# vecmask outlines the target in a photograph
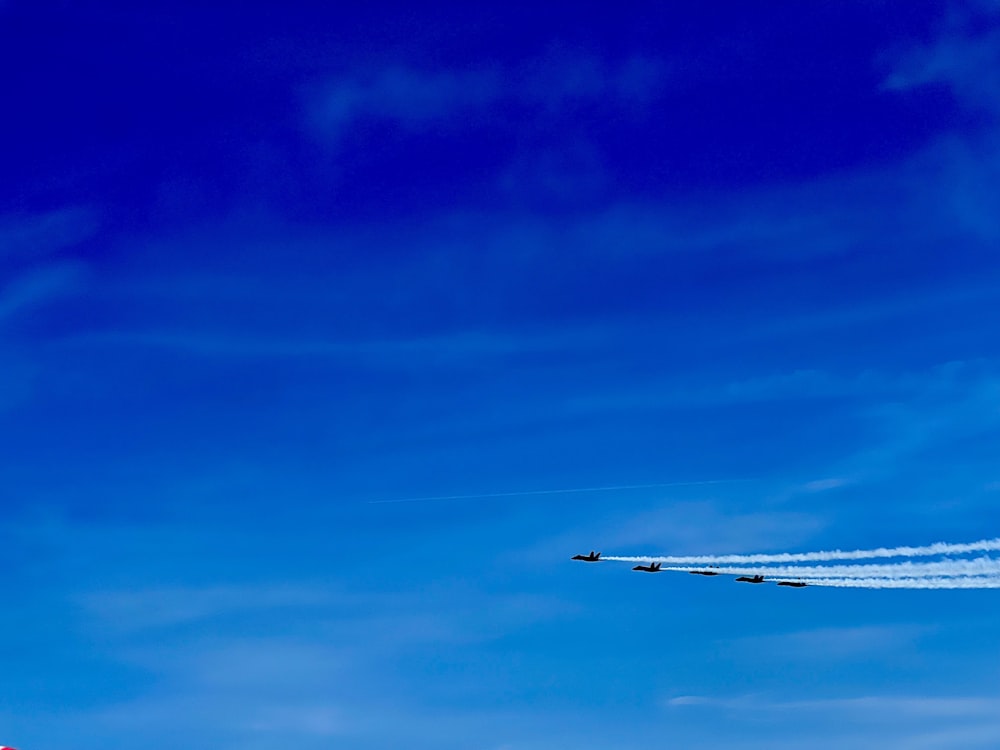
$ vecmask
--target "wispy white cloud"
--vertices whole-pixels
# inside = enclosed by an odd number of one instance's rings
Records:
[[[558,110],[577,102],[588,102],[602,100],[609,104],[633,103],[638,104],[647,102],[662,89],[668,76],[668,69],[663,60],[640,56],[634,56],[614,65],[588,54],[565,49],[553,49],[547,55],[530,61],[509,77],[513,85],[509,95],[519,99],[541,104],[552,110]]]
[[[22,354],[0,349],[0,411],[24,402],[32,393],[34,378],[36,374],[36,368],[27,357]]]
[[[28,346],[2,335],[9,332],[8,326],[34,310],[59,299],[80,292],[85,283],[84,265],[76,262],[58,262],[43,265],[14,275],[4,284],[0,284],[0,411],[25,402],[31,397],[36,379],[40,370]],[[2,238],[0,238],[0,254],[2,254]]]
[[[218,317],[221,296],[231,303],[233,326],[205,332],[202,315],[192,314],[197,323],[167,319],[136,321],[136,330],[90,332],[99,343],[109,341],[239,356],[325,356],[342,351],[343,343],[305,334],[318,318],[354,319],[358,307],[380,301],[375,315],[403,319],[420,310],[449,310],[448,320],[502,320],[512,300],[525,292],[525,283],[540,300],[553,293],[584,299],[594,278],[624,272],[631,278],[652,263],[659,272],[664,257],[676,257],[680,269],[743,262],[793,270],[816,259],[899,253],[898,263],[958,241],[989,249],[1000,234],[1000,219],[993,208],[1000,169],[1000,147],[948,137],[903,162],[847,172],[794,185],[758,185],[730,194],[701,195],[689,200],[626,202],[589,214],[542,217],[526,212],[489,213],[452,211],[428,218],[400,234],[394,231],[288,227],[235,227],[204,237],[167,238],[155,249],[166,258],[171,240],[210,245],[212,258],[224,252],[219,245],[256,248],[248,257],[269,258],[268,236],[290,261],[279,270],[287,284],[260,283],[275,268],[250,266],[249,281],[214,273],[178,274],[176,267],[162,267],[158,278],[139,272],[104,291],[115,296],[146,294],[144,313],[168,308],[177,317],[176,297],[186,296],[185,313],[206,305]],[[516,76],[486,71],[425,73],[403,68],[330,82],[331,127],[339,136],[359,117],[376,117],[424,127],[455,111],[471,112],[512,91],[534,98],[526,71]],[[762,312],[756,320],[730,327],[743,341],[785,338],[819,331],[862,327],[871,322],[981,307],[996,300],[998,286],[988,270],[982,278],[962,277],[895,293],[881,289],[877,294],[783,314]],[[295,275],[295,263],[333,242],[346,255],[366,255],[376,244],[395,247],[389,262],[339,269],[335,279],[326,272]],[[599,79],[592,87],[577,83],[553,90],[556,102],[612,94],[626,70],[593,63],[585,77]],[[804,368],[774,377],[793,378],[792,389],[822,388],[821,373]],[[263,306],[273,313],[264,331],[254,327]],[[683,326],[710,328],[701,315],[690,315]],[[283,339],[281,320],[291,320],[288,337]],[[289,299],[288,288],[301,292],[301,300]],[[324,95],[314,92],[319,112]],[[478,281],[474,288],[467,283],[472,273]]]
[[[420,592],[347,594],[323,609],[311,591],[305,598],[310,614],[284,617],[254,636],[244,609],[238,624],[218,624],[192,632],[168,629],[185,618],[224,614],[242,606],[237,595],[247,598],[247,606],[287,606],[283,592],[296,588],[252,587],[172,590],[167,597],[170,613],[146,619],[134,611],[144,602],[154,601],[163,592],[140,592],[88,597],[89,616],[100,617],[102,655],[147,677],[127,701],[111,701],[80,718],[83,725],[129,737],[132,733],[171,732],[178,728],[229,743],[280,736],[282,742],[311,742],[333,737],[380,739],[396,735],[396,727],[386,721],[387,712],[407,722],[407,730],[426,740],[440,734],[419,720],[421,700],[409,694],[408,681],[397,677],[394,665],[399,659],[420,658],[429,649],[447,649],[452,659],[467,645],[511,633],[527,623],[566,615],[563,606],[528,596],[494,596],[471,590],[439,597],[429,582]],[[107,624],[120,614],[131,627],[158,626],[151,633],[123,632]],[[184,609],[184,593],[198,606],[198,612]],[[459,720],[475,722],[474,711],[466,711]],[[114,604],[105,611],[101,605],[109,600]],[[293,606],[304,600],[296,593]],[[160,615],[165,607],[154,604]]]
[[[418,129],[433,121],[467,109],[480,107],[494,101],[501,91],[502,77],[496,70],[425,72],[402,67],[391,67],[364,78],[331,79],[309,97],[308,123],[312,130],[333,141],[338,140],[351,125],[364,118],[387,120]]]
[[[28,259],[45,255],[80,242],[93,234],[99,226],[96,214],[91,210],[80,207],[70,207],[42,213],[19,215],[7,215],[0,218],[0,258]]]
[[[822,518],[802,512],[765,511],[753,512],[726,512],[713,502],[685,502],[635,516],[605,531],[606,546],[618,548],[633,545],[645,546],[656,545],[662,549],[687,550],[722,549],[737,551],[779,547],[799,544],[822,529],[824,525]]]
[[[247,728],[255,733],[262,733],[288,735],[296,735],[305,734],[319,736],[335,736],[344,734],[351,725],[350,713],[342,708],[326,705],[311,706],[307,705],[294,705],[292,706],[267,706],[258,712],[249,720]]]
[[[156,677],[151,686],[133,698],[95,709],[80,719],[85,725],[121,736],[137,733],[196,734],[228,742],[279,732],[286,743],[347,733],[357,722],[348,718],[357,708],[350,685],[358,676],[347,649],[277,638],[203,644],[189,644],[186,648],[134,655],[134,666],[147,670]]]
[[[853,481],[847,477],[831,477],[823,479],[813,480],[804,483],[799,487],[799,491],[812,494],[813,493],[824,492],[840,488],[850,484]]]
[[[819,398],[869,398],[885,395],[899,396],[910,391],[908,384],[898,376],[872,370],[844,374],[812,369],[798,369],[725,382],[697,385],[681,383],[674,379],[644,384],[632,384],[620,392],[605,391],[601,393],[567,397],[566,406],[572,410],[593,411],[628,409],[695,408],[730,405],[805,400]],[[806,491],[817,491],[831,488],[815,484],[812,488],[802,487]]]
[[[394,65],[362,75],[332,76],[322,83],[311,86],[306,94],[306,123],[310,130],[332,143],[339,141],[351,126],[366,119],[390,122],[405,128],[418,130],[451,118],[468,118],[488,105],[519,102],[552,113],[583,102],[601,102],[607,105],[638,104],[651,99],[662,84],[664,65],[656,59],[634,57],[614,67],[589,55],[554,53],[517,68],[495,66],[461,70],[433,70]]]
[[[871,442],[845,464],[850,474],[864,474],[870,478],[879,474],[892,473],[927,455],[931,448],[945,447],[950,443],[986,434],[1000,426],[1000,379],[989,362],[952,362],[937,367],[928,372],[912,376],[920,387],[909,398],[870,407],[869,412],[878,433]]]
[[[961,6],[952,6],[946,31],[930,44],[911,47],[900,55],[884,84],[889,90],[908,90],[932,84],[941,84],[949,87],[960,101],[967,105],[986,109],[995,114],[1000,114],[1000,34],[995,25],[1000,15],[1000,7],[986,3],[968,4]],[[985,31],[975,29],[978,24],[972,23],[983,16],[987,19]]]
[[[737,639],[728,644],[738,652],[745,653],[749,652],[764,659],[803,661],[840,661],[854,659],[866,660],[898,657],[899,652],[912,649],[929,630],[924,626],[904,625],[868,625],[851,627],[828,627],[784,633],[761,635]]]
[[[222,700],[218,695],[195,694],[177,698],[153,697],[127,702],[77,719],[82,731],[113,728],[118,736],[157,738],[149,746],[157,749],[175,746],[164,738],[177,737],[178,742],[189,736],[218,743],[212,746],[265,750],[290,744],[309,750],[327,748],[332,739],[360,746],[386,747],[404,745],[422,750],[433,748],[496,747],[505,750],[571,750],[591,740],[600,725],[579,712],[495,707],[438,708],[428,707],[418,694],[401,698],[388,694],[359,698],[356,694],[359,683],[335,685],[333,677],[325,699],[303,699],[292,703],[277,698],[268,703],[251,699]]]
[[[887,715],[962,718],[995,718],[1000,712],[1000,696],[913,696],[871,695],[855,697],[827,698],[800,700],[781,700],[758,695],[747,695],[727,698],[710,696],[683,695],[667,699],[665,703],[670,707],[711,707],[737,711],[772,711],[776,712],[797,711],[822,713],[826,712],[851,715],[857,718],[879,718]]]
[[[338,600],[330,587],[305,587],[301,585],[254,585],[250,586],[217,586],[205,588],[187,587],[92,592],[80,598],[80,604],[89,615],[101,622],[101,627],[117,631],[125,631],[169,627],[213,618],[228,614],[257,610],[308,608],[330,604]]]
[[[703,721],[699,717],[723,713],[728,721],[742,727],[744,722],[752,722],[755,729],[745,741],[734,740],[725,746],[745,750],[795,750],[802,747],[830,749],[848,747],[868,750],[990,750],[1000,739],[1000,723],[997,719],[1000,698],[990,695],[923,696],[919,695],[865,695],[854,697],[780,699],[759,693],[732,697],[697,695],[679,695],[664,701],[675,720],[683,720],[684,714],[691,714],[691,720]],[[805,726],[792,727],[789,723],[789,714],[806,719]]]
[[[213,332],[181,330],[175,332],[147,330],[130,331],[120,330],[83,334],[61,339],[61,345],[77,347],[141,347],[184,352],[196,355],[216,357],[281,358],[311,357],[349,359],[355,363],[391,367],[411,367],[417,362],[422,366],[476,366],[485,361],[532,353],[580,349],[598,333],[587,330],[558,334],[544,331],[519,335],[468,331],[442,335],[392,339],[320,338],[250,336],[228,331]]]
[[[41,267],[16,277],[0,291],[0,323],[23,311],[45,303],[50,300],[80,290],[83,280],[83,265],[75,262],[65,262]]]
[[[579,407],[597,409],[681,406],[791,401],[812,398],[834,398],[842,400],[855,416],[861,429],[855,441],[841,445],[825,464],[812,469],[830,476],[800,483],[779,493],[785,500],[854,485],[865,484],[895,476],[921,464],[926,457],[963,441],[988,436],[1000,427],[1000,372],[997,361],[989,359],[942,362],[925,368],[893,372],[870,369],[852,374],[817,371],[795,371],[700,389],[680,388],[669,382],[637,388],[622,394],[606,393],[581,399]]]

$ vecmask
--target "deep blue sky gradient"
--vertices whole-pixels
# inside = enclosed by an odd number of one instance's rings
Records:
[[[993,2],[726,3],[705,7],[467,4],[343,9],[321,4],[6,2],[0,4],[3,113],[0,119],[0,518],[5,616],[0,623],[0,742],[31,750],[354,748],[525,750],[581,747],[979,749],[1000,746],[1000,605],[994,592],[789,590],[569,563],[576,551],[714,553],[966,541],[998,535],[1000,407],[1000,8]],[[582,493],[376,503],[422,497],[698,481],[712,484]]]

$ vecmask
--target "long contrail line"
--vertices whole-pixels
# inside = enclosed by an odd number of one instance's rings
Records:
[[[903,557],[926,557],[938,555],[950,555],[980,552],[1000,551],[1000,537],[969,543],[956,544],[941,542],[924,546],[906,546],[847,551],[836,550],[796,553],[660,556],[609,556],[601,559],[612,561],[639,563],[657,562],[672,565],[691,565],[755,563],[783,563],[814,562]]]
[[[605,486],[505,492],[441,496],[411,497],[394,499],[372,500],[368,504],[385,504],[436,501],[514,497],[548,495],[643,489],[707,485],[751,481],[743,479],[720,479],[716,480],[707,480],[646,484]]]

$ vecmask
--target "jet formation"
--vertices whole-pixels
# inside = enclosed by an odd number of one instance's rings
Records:
[[[640,572],[653,573],[661,572],[662,563],[652,562],[647,565],[637,565],[631,569]],[[601,558],[601,552],[591,551],[588,555],[580,554],[575,555],[570,559],[587,562],[599,562]],[[761,584],[767,581],[764,575],[755,575],[751,576],[740,576],[735,578],[736,582],[755,584]],[[710,576],[720,576],[720,571],[711,569],[716,566],[708,566],[708,569],[698,569],[686,571],[693,575]],[[803,581],[795,581],[781,580],[777,582],[777,586],[800,588],[807,587],[807,583]]]

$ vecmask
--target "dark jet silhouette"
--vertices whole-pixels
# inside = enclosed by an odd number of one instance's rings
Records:
[[[743,582],[755,584],[763,583],[765,580],[763,575],[756,575],[751,577],[742,576],[735,579],[738,582]]]
[[[705,576],[716,576],[720,574],[715,571],[701,571],[693,570],[688,573],[693,574]]]
[[[662,563],[652,563],[648,566],[638,565],[633,568],[633,571],[640,571],[652,573],[660,572]]]
[[[797,587],[805,587],[809,584],[799,581],[782,581],[777,584],[778,586]]]
[[[591,551],[589,555],[576,555],[571,558],[573,560],[579,560],[589,562],[599,561],[601,553],[597,552]]]

